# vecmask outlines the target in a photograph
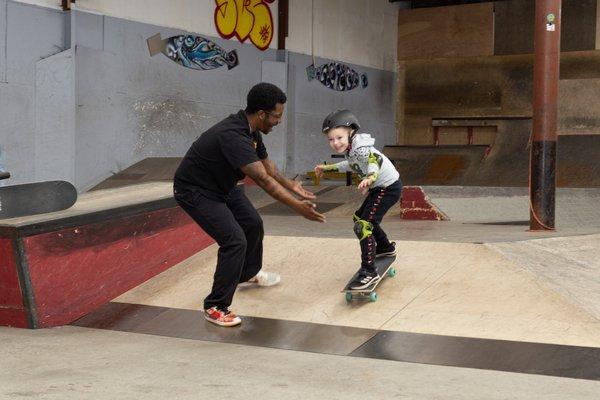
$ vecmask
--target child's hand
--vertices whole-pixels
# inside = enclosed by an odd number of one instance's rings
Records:
[[[359,183],[358,188],[364,196],[367,192],[368,192],[369,188],[372,183],[373,182],[371,178],[365,178]]]
[[[322,166],[321,165],[317,165],[316,167],[315,165],[314,171],[317,178],[322,178],[323,176],[324,171]]]

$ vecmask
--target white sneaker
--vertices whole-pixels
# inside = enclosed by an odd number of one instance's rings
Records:
[[[263,271],[259,271],[256,276],[255,276],[246,282],[240,283],[238,286],[244,287],[252,285],[262,286],[264,287],[273,286],[279,283],[281,279],[279,274],[271,272]]]

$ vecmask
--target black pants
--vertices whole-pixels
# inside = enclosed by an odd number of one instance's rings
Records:
[[[376,246],[388,247],[390,244],[386,234],[381,227],[380,224],[384,216],[391,207],[397,203],[400,198],[402,189],[402,185],[400,179],[392,184],[385,188],[376,188],[370,189],[367,196],[359,209],[355,212],[355,216],[372,224],[372,234],[366,237],[360,241],[361,249],[361,268],[370,270],[374,270],[374,265]]]
[[[191,216],[202,229],[216,241],[219,246],[217,264],[211,293],[204,300],[204,309],[214,306],[224,309],[230,306],[238,283],[247,281],[258,273],[262,266],[263,240],[264,235],[263,222],[257,211],[244,193],[243,185],[239,185],[229,193],[224,202],[215,201],[207,198],[198,192],[182,191],[176,188],[175,199],[185,212]]]

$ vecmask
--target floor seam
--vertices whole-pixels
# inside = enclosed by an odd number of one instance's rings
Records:
[[[429,285],[421,291],[415,296],[397,312],[389,318],[382,324],[378,328],[378,330],[384,330],[383,327],[389,322],[396,317],[411,304],[425,292],[428,290],[438,282],[452,270],[460,263],[466,259],[467,255],[465,255],[447,270],[436,279]]]

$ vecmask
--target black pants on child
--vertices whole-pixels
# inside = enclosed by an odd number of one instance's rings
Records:
[[[216,241],[219,246],[217,264],[211,293],[204,300],[204,309],[216,306],[221,309],[225,309],[230,306],[238,283],[246,281],[253,277],[260,271],[262,264],[263,242],[264,232],[262,219],[245,194],[243,185],[238,185],[226,197],[224,202],[210,199],[198,192],[175,189],[175,199],[185,212],[190,215],[203,230]]]
[[[368,194],[361,206],[355,213],[355,222],[358,217],[358,219],[369,222],[371,225],[372,234],[368,234],[360,240],[361,252],[361,268],[372,271],[376,268],[374,264],[377,246],[387,247],[391,245],[386,234],[380,226],[383,217],[392,206],[397,203],[400,198],[402,189],[402,182],[399,180],[385,188],[377,187],[369,190]]]

